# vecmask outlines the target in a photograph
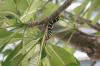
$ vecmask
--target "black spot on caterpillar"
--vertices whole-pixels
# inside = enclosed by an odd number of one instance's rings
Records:
[[[48,30],[46,39],[49,39],[50,38],[52,34],[52,30],[54,25],[58,20],[59,22],[59,16],[55,17],[57,18],[52,19],[49,21],[48,22]]]

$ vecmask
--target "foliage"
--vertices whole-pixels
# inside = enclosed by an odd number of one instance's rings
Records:
[[[73,49],[71,49],[67,46],[65,45],[66,43],[61,40],[57,42],[54,39],[56,38],[52,38],[46,42],[45,41],[45,36],[46,32],[42,32],[38,27],[38,26],[32,28],[26,27],[28,26],[24,23],[28,23],[31,21],[33,22],[40,21],[49,16],[60,6],[56,4],[51,2],[47,2],[47,0],[0,0],[0,53],[3,53],[5,58],[2,62],[1,60],[1,66],[80,66],[80,64],[77,60],[73,55]],[[100,17],[100,13],[99,9],[100,7],[99,2],[100,0],[84,0],[81,5],[72,10],[73,13],[78,14],[84,18],[85,18],[89,19],[93,21],[93,24],[96,24]],[[71,16],[67,16],[68,19],[66,19],[62,17],[61,18],[59,22],[57,24],[61,25],[61,26],[65,27],[65,28],[57,30],[56,28],[54,32],[53,31],[53,35],[60,33],[60,32],[69,31],[69,30],[73,32],[73,33],[78,29],[77,25],[76,18]],[[15,47],[14,49],[5,49],[5,47],[12,44],[16,46]],[[92,19],[91,19],[93,15],[94,12],[97,13],[95,17]],[[86,9],[85,10],[86,6],[90,3],[92,4]],[[100,35],[100,32],[95,33],[98,35]],[[71,36],[67,42],[68,43],[69,43]],[[87,27],[86,25],[83,26]],[[7,51],[8,50],[10,51]]]

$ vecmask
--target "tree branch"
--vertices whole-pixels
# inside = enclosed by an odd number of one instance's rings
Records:
[[[75,0],[66,0],[63,5],[58,8],[55,12],[46,18],[39,22],[31,23],[27,23],[28,28],[29,27],[33,27],[37,25],[39,25],[48,24],[48,20],[49,21],[55,18],[61,14],[68,6],[69,8],[69,5]]]
[[[69,15],[72,17],[74,16],[78,18],[77,19],[76,21],[80,24],[84,24],[85,23],[89,25],[91,27],[97,30],[98,31],[100,31],[100,26],[94,25],[93,25],[91,20],[85,19],[81,17],[74,15],[72,13],[65,11],[66,14]],[[66,19],[66,15],[64,16]]]
[[[96,25],[91,24],[92,22],[92,21],[85,19],[84,19],[80,17],[76,18],[78,19],[78,22],[82,22],[87,24],[98,31],[100,31],[100,27],[99,27]]]

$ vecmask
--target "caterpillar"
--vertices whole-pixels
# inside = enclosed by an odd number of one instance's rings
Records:
[[[48,28],[47,35],[46,39],[49,39],[50,38],[52,34],[52,30],[54,25],[58,20],[59,22],[59,16],[57,16],[57,17],[48,21],[47,30]]]

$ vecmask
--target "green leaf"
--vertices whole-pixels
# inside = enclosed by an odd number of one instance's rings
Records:
[[[43,66],[43,63],[41,61],[38,66]]]
[[[4,38],[9,36],[13,34],[15,32],[8,31],[4,29],[0,29],[0,38]],[[22,34],[16,33],[14,37],[17,38],[21,38],[22,36]]]
[[[21,62],[22,58],[23,60],[24,55],[20,54],[18,55],[11,61],[11,65],[3,65],[6,66],[20,66],[19,62]]]
[[[16,50],[14,50],[10,53],[6,59],[2,64],[4,66],[19,66],[21,63],[22,65],[27,64],[23,62],[27,62],[28,64],[28,59],[32,57],[33,55],[33,53],[32,53],[34,50],[35,45],[39,40],[38,38],[37,40],[29,41],[28,40],[25,44],[24,42],[24,47],[22,42],[14,49]],[[16,60],[16,61],[15,62],[15,60]]]
[[[52,47],[57,54],[62,58],[65,63],[67,62],[68,63],[76,63],[76,58],[75,60],[74,56],[64,49],[54,45],[52,45]]]
[[[12,32],[2,29],[0,29],[0,38],[4,38],[7,37],[12,34]]]
[[[75,13],[80,15],[81,14],[85,11],[84,10],[88,4],[90,0],[85,0],[81,5],[74,9]]]
[[[99,36],[100,36],[100,32],[96,32],[96,35]]]
[[[93,21],[94,24],[98,22],[100,19],[100,11],[96,16]]]
[[[56,55],[47,45],[46,47],[46,51],[48,56],[47,56],[49,60],[50,64],[50,66],[64,66],[64,65],[61,59],[60,60],[58,56],[56,56]]]
[[[75,57],[73,55],[68,52],[63,48],[57,47],[59,46],[52,45],[48,46],[47,44],[46,49],[48,56],[51,66],[65,66],[66,64],[66,66],[70,64],[73,64],[78,65],[78,64]]]
[[[35,28],[28,28],[25,35],[27,36],[25,37],[29,37],[35,39],[42,37],[43,33],[40,31],[38,27],[33,27]]]
[[[3,39],[1,39],[0,44],[0,52],[4,49],[7,44],[9,44],[9,42],[13,39],[16,34],[17,36],[18,31],[17,31],[13,33],[9,36]]]
[[[100,0],[91,0],[91,2],[90,0],[91,4],[89,8],[88,8],[86,12],[83,13],[85,13],[85,17],[88,19],[90,19],[92,16],[93,12],[100,11],[97,9],[100,9],[100,3],[99,5]]]
[[[36,47],[33,47],[30,51],[26,53],[26,54],[22,60],[20,64],[22,65],[20,66],[29,66],[31,58],[32,60],[34,55],[35,55],[34,50],[35,52]],[[30,44],[32,44],[31,42]],[[34,61],[33,63],[35,63]],[[30,60],[29,61],[29,59],[30,59]]]
[[[37,10],[38,12],[38,10],[41,6],[42,3],[44,3],[40,0],[32,0],[29,6],[26,10],[24,14],[22,15],[20,19],[21,19],[22,22],[26,22],[30,20],[36,12]]]
[[[42,48],[41,59],[42,59],[47,56],[45,48],[44,47]]]
[[[6,59],[2,64],[2,66],[10,66],[11,62],[10,60],[13,59],[14,55],[15,57],[16,55],[22,47],[22,42],[20,42],[20,44],[10,53]]]
[[[10,12],[17,13],[16,10],[16,6],[13,0],[4,0],[0,1],[0,12],[4,12],[9,11]],[[8,15],[6,14],[0,13],[0,15]]]
[[[26,0],[15,0],[16,5],[17,9],[18,12],[19,10],[19,14],[22,15],[24,13],[28,6],[28,1]]]
[[[45,4],[45,9],[44,7],[42,15],[39,19],[41,20],[44,19],[49,16],[56,10],[57,10],[58,6],[58,5],[50,2],[46,5]]]
[[[91,0],[91,7],[90,8],[95,11],[95,10],[100,9],[100,0]]]

